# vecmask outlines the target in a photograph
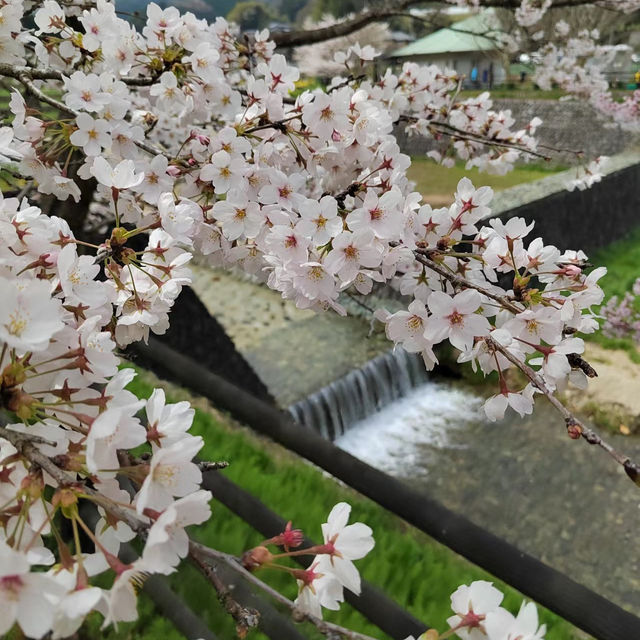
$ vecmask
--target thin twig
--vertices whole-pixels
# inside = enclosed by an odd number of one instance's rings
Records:
[[[483,138],[480,134],[477,134],[460,129],[448,123],[440,121],[430,121],[428,125],[430,127],[441,128],[440,133],[451,137],[465,140],[485,146],[495,146],[509,149],[513,149],[547,161],[551,160],[550,156],[537,152],[517,143],[496,139]]]
[[[0,75],[17,79],[21,76],[26,76],[33,80],[64,80],[64,76],[61,71],[51,68],[35,68],[27,66],[17,65],[13,65],[5,63],[0,63]],[[157,81],[157,78],[151,77],[139,77],[131,78],[121,77],[118,79],[130,86],[147,86],[152,84]]]
[[[75,118],[79,115],[79,112],[69,107],[65,104],[47,95],[36,86],[27,74],[17,75],[17,79],[24,85],[26,89],[41,101],[49,104],[62,112],[72,116]],[[135,145],[142,150],[154,156],[163,155],[169,160],[173,159],[161,150],[141,141],[134,141]],[[0,69],[0,74],[3,72]]]
[[[505,347],[501,345],[490,337],[485,337],[484,340],[495,350],[499,352],[520,370],[541,393],[545,395],[554,408],[562,415],[568,428],[577,427],[580,436],[590,444],[598,446],[608,453],[614,460],[622,466],[629,477],[636,483],[640,478],[640,465],[632,460],[626,455],[618,451],[597,433],[588,427],[566,408],[548,387],[541,375],[524,362],[515,356]]]
[[[204,472],[224,469],[228,467],[230,463],[227,461],[197,461],[196,464],[200,470]]]
[[[568,428],[570,427],[590,444],[597,445],[605,451],[618,463],[622,466],[627,474],[636,484],[640,484],[640,464],[631,460],[628,456],[618,451],[597,433],[588,427],[573,414],[567,408],[554,394],[547,385],[541,375],[524,362],[520,360],[504,347],[488,336],[483,339],[525,374],[534,386],[544,394],[552,405],[563,417]],[[454,284],[462,287],[475,289],[484,295],[496,301],[502,306],[515,314],[523,312],[507,298],[492,293],[483,287],[472,282],[452,272],[425,256],[420,250],[415,250],[414,254],[417,260]],[[580,358],[581,362],[575,365],[583,370],[587,367],[595,373],[585,360]]]
[[[458,275],[450,271],[445,267],[426,256],[429,252],[425,250],[418,249],[414,251],[415,260],[426,266],[448,280],[453,284],[467,288],[474,289],[487,297],[496,301],[504,308],[515,314],[521,313],[525,309],[521,309],[505,296],[498,295],[481,286]]]
[[[15,76],[25,87],[28,91],[42,102],[47,103],[62,112],[77,117],[78,113],[63,103],[47,95],[42,91],[36,87],[30,77],[26,74],[19,74],[21,75]]]
[[[296,604],[268,585],[263,582],[252,573],[246,570],[234,556],[212,549],[194,541],[190,541],[190,553],[196,553],[208,557],[217,562],[221,562],[242,576],[245,580],[258,587],[277,602],[291,610],[293,618],[297,621],[309,621],[323,634],[330,637],[338,636],[350,640],[377,640],[370,636],[356,632],[326,621],[300,610]]]

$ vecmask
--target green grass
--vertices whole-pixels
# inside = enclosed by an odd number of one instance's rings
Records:
[[[526,83],[522,85],[518,82],[512,87],[504,85],[490,89],[465,89],[460,92],[460,98],[476,97],[485,92],[488,91],[492,99],[511,99],[534,100],[556,100],[563,96],[567,95],[567,92],[560,89],[541,90],[533,88],[532,83]]]
[[[458,182],[464,177],[469,177],[475,186],[489,186],[498,191],[520,184],[535,181],[560,171],[565,168],[542,163],[531,163],[517,166],[510,172],[503,176],[491,175],[474,168],[470,170],[465,170],[464,163],[459,162],[451,168],[444,167],[425,157],[413,157],[411,166],[408,171],[408,178],[416,183],[416,189],[429,200],[430,196],[434,199],[442,198],[443,202],[452,202]]]
[[[607,266],[607,273],[599,282],[605,293],[605,302],[613,296],[617,296],[620,300],[627,291],[631,291],[634,282],[640,275],[640,227],[630,233],[624,238],[598,251],[590,257],[590,262],[596,266]],[[627,352],[633,361],[640,364],[640,352],[636,343],[630,338],[608,338],[600,332],[595,333],[587,338],[607,349],[621,349]]]
[[[450,615],[449,596],[460,584],[479,579],[493,579],[487,574],[375,504],[322,474],[319,470],[276,445],[255,435],[214,411],[201,408],[196,410],[193,432],[203,435],[206,443],[200,455],[205,459],[228,460],[231,466],[224,472],[230,479],[259,498],[272,509],[304,530],[309,537],[319,539],[321,525],[334,503],[345,500],[353,505],[352,521],[364,521],[373,528],[377,547],[358,565],[365,579],[380,586],[390,596],[420,619],[442,629],[446,628],[446,617]],[[233,625],[227,615],[222,612],[210,588],[193,568],[185,564],[171,579],[172,586],[207,623],[220,638],[226,640],[234,637]],[[192,531],[196,538],[220,549],[237,555],[261,542],[261,536],[214,500],[212,521]],[[159,637],[171,640],[179,636],[143,600],[140,620],[130,625],[121,625],[119,633],[109,632],[108,639],[154,640]],[[328,619],[382,639],[386,637],[347,604],[339,613],[326,615]],[[541,617],[550,627],[547,640],[571,640],[582,637],[569,624],[547,611],[540,609]],[[260,576],[290,597],[296,597],[293,582],[287,575],[266,571]],[[136,379],[129,388],[141,397],[147,397],[152,391],[152,379],[146,373]],[[522,597],[507,587],[505,605],[516,612]],[[311,628],[304,631],[310,639],[317,636]],[[255,632],[249,637],[264,640],[262,633]],[[184,399],[173,390],[173,400]],[[98,620],[92,620],[90,628],[97,628]]]
[[[489,89],[465,89],[460,92],[461,98],[476,97],[488,90],[492,99],[542,100],[557,100],[570,94],[566,91],[559,88],[553,88],[549,90],[544,90],[534,87],[533,83],[529,82],[521,84],[518,79],[514,82]],[[613,89],[612,92],[614,99],[619,100],[632,94],[632,90],[620,89]]]

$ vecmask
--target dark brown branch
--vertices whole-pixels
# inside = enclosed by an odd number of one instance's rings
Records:
[[[381,21],[402,14],[404,10],[414,5],[421,4],[420,0],[399,0],[386,6],[378,6],[374,8],[369,8],[354,16],[332,25],[310,29],[286,32],[277,32],[270,35],[277,47],[292,47],[317,43],[348,35],[366,26],[371,23]],[[479,7],[494,7],[512,9],[517,9],[521,4],[521,0],[480,0]],[[594,4],[594,0],[555,0],[551,8],[576,7]],[[610,7],[615,6],[613,1],[604,0],[596,3],[600,6]],[[443,5],[457,4],[453,1],[440,0]]]
[[[349,640],[376,640],[370,636],[346,629],[338,625],[326,621],[300,610],[296,604],[271,587],[267,585],[254,575],[245,569],[236,558],[230,555],[192,541],[190,541],[190,553],[196,553],[202,556],[208,557],[217,562],[221,562],[236,572],[248,582],[258,587],[278,603],[288,608],[292,612],[292,616],[297,622],[309,621],[323,634],[330,638],[340,637]]]
[[[392,17],[413,4],[417,4],[416,0],[398,0],[387,6],[381,6],[365,10],[353,17],[329,26],[296,31],[272,33],[271,37],[278,47],[292,47],[317,43],[348,35],[361,29],[371,23],[379,21]]]
[[[32,80],[63,80],[63,72],[52,68],[35,68],[27,66],[13,65],[5,63],[0,63],[0,76],[11,77],[19,80],[21,76],[25,76]],[[152,84],[158,79],[153,77],[135,77],[133,78],[121,77],[120,80],[126,84],[132,86],[147,86]]]

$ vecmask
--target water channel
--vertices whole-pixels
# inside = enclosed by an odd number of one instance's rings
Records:
[[[336,444],[365,461],[401,479],[552,566],[638,615],[640,611],[640,492],[605,453],[580,441],[572,441],[567,437],[563,422],[544,400],[540,401],[533,415],[525,419],[508,414],[502,422],[491,423],[483,415],[482,398],[471,389],[454,382],[427,381],[372,415],[354,424],[336,439]],[[613,435],[612,441],[631,456],[640,456],[640,441]]]

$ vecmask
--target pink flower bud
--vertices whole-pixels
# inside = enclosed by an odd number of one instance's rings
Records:
[[[582,272],[580,268],[578,266],[574,265],[567,265],[565,268],[565,274],[570,277],[574,277],[580,275]]]
[[[302,531],[298,529],[292,529],[292,523],[290,520],[286,526],[284,531],[278,535],[266,541],[265,544],[272,544],[285,547],[285,549],[296,548],[302,544],[304,536]]]
[[[579,439],[581,436],[583,431],[582,427],[578,424],[574,422],[567,424],[567,430],[568,434],[571,439]]]
[[[208,146],[210,142],[210,138],[207,136],[203,134],[201,134],[194,130],[192,130],[190,134],[191,139],[196,139],[200,144],[204,146]]]

